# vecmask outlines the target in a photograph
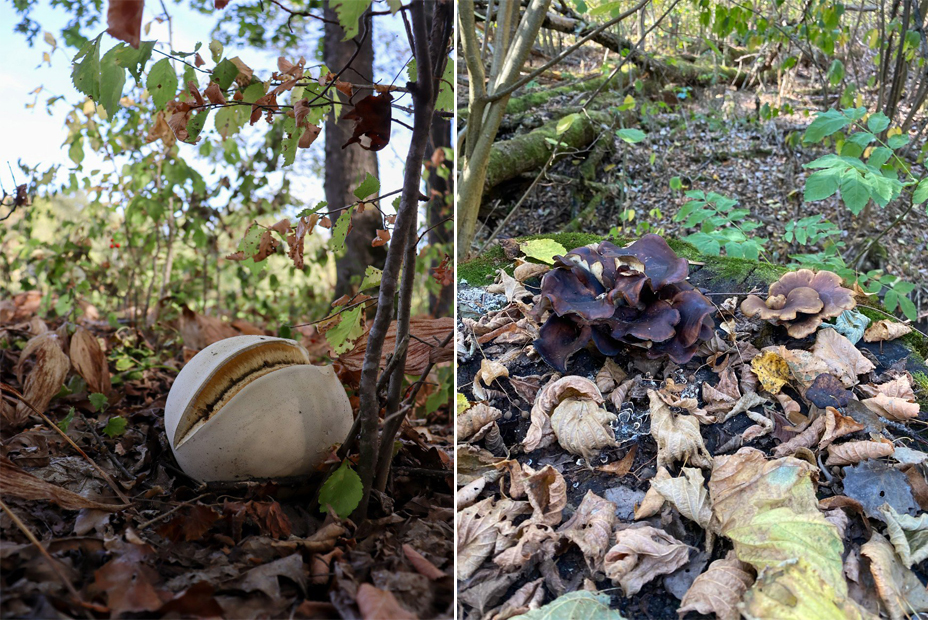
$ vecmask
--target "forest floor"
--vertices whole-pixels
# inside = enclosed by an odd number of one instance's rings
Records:
[[[778,100],[774,87],[756,92],[722,85],[671,90],[685,97],[671,106],[628,89],[642,111],[637,127],[647,133],[644,142],[628,145],[606,133],[616,143],[597,166],[593,181],[617,190],[606,194],[592,210],[585,209],[597,192],[586,186],[578,170],[595,145],[559,159],[550,169],[499,234],[499,239],[570,230],[600,235],[656,232],[676,239],[695,231],[672,219],[688,198],[670,186],[671,178],[679,177],[684,190],[715,192],[737,200],[739,207],[751,210],[746,220],[762,224],[750,235],[767,239],[764,255],[773,263],[786,264],[792,254],[820,251],[822,246],[801,247],[784,239],[785,224],[818,213],[843,231],[836,239],[846,243],[845,256],[854,256],[861,245],[890,225],[905,205],[894,204],[884,209],[872,204],[865,213],[855,219],[836,196],[813,204],[802,203],[804,180],[811,172],[802,166],[829,151],[816,145],[797,147],[798,139],[819,108],[813,100],[796,96]],[[917,285],[911,297],[919,308],[920,318],[928,320],[928,214],[924,208],[916,208],[868,256],[860,270],[881,269]],[[495,188],[486,195],[475,244],[480,247],[526,190],[537,172],[529,173]],[[514,125],[516,132],[528,117],[530,128],[563,115],[562,108],[578,105],[577,98],[560,94],[519,117]],[[790,104],[795,111],[768,121],[758,119],[757,105]],[[570,81],[551,81],[538,88],[562,86]],[[500,131],[497,140],[509,139],[516,133]],[[922,165],[914,166],[916,176],[923,173]]]
[[[0,375],[4,384],[0,482],[5,510],[0,516],[0,614],[4,617],[60,618],[71,617],[383,618],[450,617],[452,612],[453,520],[451,464],[452,431],[447,404],[427,416],[417,413],[399,436],[392,481],[386,494],[375,493],[367,522],[359,525],[321,513],[316,499],[323,472],[298,480],[200,484],[180,470],[166,441],[163,406],[178,370],[196,350],[221,337],[245,333],[265,333],[262,328],[236,321],[235,326],[190,313],[179,327],[188,349],[170,328],[148,331],[83,319],[75,323],[38,317],[40,298],[26,293],[0,306]],[[302,339],[317,364],[324,361],[325,339],[308,330]],[[26,394],[75,445],[26,407],[12,390]],[[351,394],[351,374],[342,373]]]
[[[749,269],[736,277],[690,255],[689,282],[714,300],[717,310],[712,338],[686,363],[646,358],[640,348],[627,347],[612,359],[582,345],[560,373],[538,356],[538,336],[544,320],[537,307],[546,266],[523,255],[524,241],[504,244],[509,262],[492,287],[459,286],[458,361],[458,419],[458,539],[459,619],[509,618],[571,596],[579,617],[625,618],[660,620],[724,617],[821,617],[820,602],[844,618],[887,610],[894,618],[928,608],[926,555],[904,560],[908,537],[928,524],[911,525],[928,507],[928,439],[923,428],[928,416],[928,341],[913,332],[901,340],[853,343],[827,325],[802,339],[742,313],[734,290],[765,289],[771,278],[765,269]],[[872,410],[874,394],[898,388],[905,417]],[[874,321],[882,316],[863,299],[857,308]]]

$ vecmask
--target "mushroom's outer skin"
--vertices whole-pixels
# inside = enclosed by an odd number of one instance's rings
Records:
[[[294,341],[262,336],[240,336],[219,341],[198,353],[180,372],[169,394],[165,408],[165,426],[169,443],[178,463],[187,474],[199,481],[223,481],[294,476],[311,473],[325,458],[331,446],[344,440],[353,422],[351,406],[344,388],[331,366],[313,366],[308,363],[308,354]],[[236,356],[270,343],[285,343],[297,350],[296,355],[306,361],[283,366],[247,383],[204,422],[197,423],[182,437],[175,436],[189,405],[207,381],[223,371]]]

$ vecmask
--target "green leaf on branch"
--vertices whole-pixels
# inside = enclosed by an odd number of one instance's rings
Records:
[[[127,420],[120,416],[115,416],[110,418],[107,424],[102,432],[111,438],[124,434],[127,427]]]
[[[803,141],[808,142],[818,142],[827,137],[842,129],[851,123],[851,119],[846,116],[837,110],[830,110],[819,114],[806,130],[803,136]]]
[[[338,217],[333,227],[330,242],[330,247],[337,253],[343,251],[346,238],[355,206],[343,211]]]
[[[283,128],[285,136],[282,141],[282,150],[284,157],[284,166],[290,166],[294,163],[302,131],[297,131],[296,122],[295,118],[286,117],[283,123]]]
[[[228,59],[224,59],[214,68],[211,77],[212,81],[214,81],[219,85],[220,89],[224,91],[230,87],[237,76],[239,72],[238,67]]]
[[[208,117],[210,112],[210,109],[204,109],[193,114],[187,124],[186,129],[188,133],[187,143],[196,143]]]
[[[359,290],[367,290],[365,289],[376,287],[380,285],[382,278],[382,270],[376,268],[372,266],[367,266],[365,272],[364,276]]]
[[[173,100],[177,92],[178,84],[178,80],[175,72],[168,59],[164,58],[156,62],[152,67],[147,79],[146,84],[147,89],[151,95],[156,109],[161,110],[169,101]]]
[[[580,115],[576,113],[572,113],[560,119],[556,125],[556,132],[559,137],[569,130]]]
[[[73,421],[75,414],[75,407],[70,407],[68,414],[62,420],[57,423],[57,425],[61,431],[66,433],[68,431],[70,423]]]
[[[371,0],[342,0],[334,4],[334,9],[336,13],[340,24],[346,35],[341,40],[346,41],[357,36],[359,29],[359,22],[363,14],[371,4]]]
[[[248,109],[244,106],[227,106],[219,109],[214,120],[216,130],[224,141],[239,132],[247,120],[246,110]]]
[[[880,133],[887,129],[890,123],[890,119],[882,112],[877,112],[868,118],[867,125],[868,129],[875,134]]]
[[[455,79],[454,64],[450,58],[446,62],[445,69],[441,79],[435,105],[436,111],[452,112],[454,108],[454,87]]]
[[[363,335],[364,331],[361,323],[363,304],[359,304],[355,308],[341,312],[339,323],[325,332],[327,341],[332,348],[336,355],[340,355],[351,349],[355,341]]]
[[[919,181],[913,194],[913,201],[915,205],[920,204],[928,200],[928,178],[924,178]]]
[[[838,184],[832,171],[830,170],[821,170],[809,176],[806,180],[804,192],[804,202],[811,202],[825,199],[835,194],[838,189]]]
[[[346,459],[339,467],[323,484],[319,494],[319,511],[327,514],[330,507],[338,518],[347,518],[361,501],[363,494],[363,485],[359,476],[351,469]]]
[[[369,197],[378,193],[380,189],[380,183],[377,177],[375,177],[369,173],[367,173],[366,177],[358,187],[353,192],[356,197],[360,200],[364,200]]]
[[[870,192],[859,172],[855,170],[848,170],[842,177],[840,183],[841,196],[848,209],[855,215],[859,214],[869,201],[870,197]]]
[[[616,135],[621,139],[627,143],[632,144],[640,142],[646,138],[646,134],[641,130],[633,128],[628,128],[624,129],[616,130]]]

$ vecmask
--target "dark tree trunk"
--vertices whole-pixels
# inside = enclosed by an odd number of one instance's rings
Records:
[[[443,172],[439,175],[439,168],[430,167],[427,177],[429,201],[427,207],[428,243],[431,245],[444,244],[452,260],[448,267],[452,270],[454,253],[453,246],[448,245],[452,238],[453,220],[438,224],[453,214],[453,189],[452,185],[453,173],[453,162],[447,162],[441,157]],[[432,155],[437,149],[451,146],[451,121],[435,115],[431,126],[429,150],[426,155]],[[453,300],[454,288],[453,283],[442,287],[438,295],[429,294],[429,306],[431,315],[437,317],[450,316]],[[431,265],[432,269],[437,266],[437,261]]]
[[[352,136],[354,121],[334,120],[329,116],[325,123],[325,171],[324,190],[333,226],[345,206],[356,201],[353,191],[369,173],[378,177],[378,166],[376,153],[362,148],[355,143],[342,150],[342,146]],[[366,267],[370,265],[382,269],[386,256],[386,247],[374,248],[370,243],[376,236],[376,230],[384,228],[380,212],[369,207],[361,214],[354,214],[344,253],[336,259],[337,281],[333,299],[352,293],[362,278]],[[354,83],[371,83],[373,71],[372,21],[367,14],[363,20],[357,38],[343,42],[344,33],[329,0],[324,1],[324,16],[335,23],[326,23],[324,33],[324,62],[331,72],[338,72],[351,61],[350,67],[342,74],[342,80]],[[342,109],[341,116],[352,108],[352,104],[372,93],[368,90],[359,90],[353,96],[351,102],[340,92],[335,94],[346,104]],[[362,47],[353,60],[358,44]]]

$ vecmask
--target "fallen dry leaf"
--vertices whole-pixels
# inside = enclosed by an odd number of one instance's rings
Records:
[[[868,397],[874,397],[880,394],[894,398],[901,398],[907,401],[912,402],[916,401],[909,374],[903,374],[888,382],[879,385],[869,384],[861,384],[857,388]]]
[[[810,352],[798,349],[787,349],[783,345],[764,348],[765,352],[773,352],[781,357],[787,364],[790,374],[803,389],[808,388],[819,374],[830,372],[830,368],[824,360],[814,355]]]
[[[661,466],[651,481],[649,488],[641,502],[641,504],[635,508],[634,513],[635,520],[639,520],[648,518],[660,512],[665,502],[663,495],[657,489],[654,484],[659,481],[669,480],[673,478],[666,467]]]
[[[456,576],[459,581],[467,580],[494,550],[498,534],[496,526],[500,519],[500,515],[492,512],[480,514],[492,507],[493,498],[488,498],[457,513],[457,537]]]
[[[499,268],[497,278],[498,282],[486,288],[487,292],[497,294],[503,294],[509,302],[530,298],[534,295],[527,290],[519,280],[507,274],[505,270]]]
[[[152,553],[147,546],[129,543],[123,550],[94,573],[93,589],[106,594],[108,607],[113,614],[118,616],[130,612],[152,612],[160,608],[164,602],[155,586],[159,579],[158,572],[144,562],[146,557]]]
[[[472,391],[477,399],[483,401],[488,400],[488,396],[486,389],[497,378],[510,376],[507,368],[497,361],[484,358],[481,363],[481,367],[477,372],[473,381]]]
[[[675,462],[679,461],[700,467],[712,467],[712,458],[705,447],[700,431],[699,421],[694,416],[674,413],[655,390],[647,390],[650,401],[651,433],[657,443],[658,448],[657,459],[658,466],[672,467]]]
[[[891,340],[898,338],[912,332],[912,327],[902,323],[883,319],[875,322],[866,329],[863,337],[865,342],[879,342]]]
[[[709,524],[712,517],[712,511],[708,492],[702,470],[697,468],[683,467],[682,476],[657,480],[652,480],[651,486],[667,501],[671,503],[684,517],[695,522],[704,529],[709,529]]]
[[[621,587],[626,597],[632,596],[640,591],[643,586],[658,576],[674,572],[688,561],[689,547],[663,531],[650,526],[645,526],[637,528],[616,531],[616,543],[606,554],[604,561],[604,568],[606,576]]]
[[[899,561],[891,544],[879,532],[873,532],[870,541],[861,546],[861,555],[869,557],[871,570],[878,592],[892,620],[902,620],[909,617],[911,612],[928,611],[928,592],[914,573]]]
[[[409,544],[403,544],[403,551],[406,557],[418,572],[433,581],[447,577],[446,573],[438,568],[431,562]]]
[[[751,369],[760,381],[763,388],[772,394],[777,394],[784,385],[789,381],[790,375],[790,369],[785,360],[779,355],[772,351],[765,350],[762,354],[755,357],[751,360]]]
[[[856,421],[852,417],[841,414],[838,410],[833,407],[827,407],[825,410],[825,429],[819,443],[819,448],[823,449],[827,447],[837,438],[863,430],[865,425]]]
[[[96,338],[87,330],[82,327],[78,326],[71,338],[69,348],[69,352],[72,364],[77,371],[85,380],[92,391],[106,395],[111,393],[111,384],[110,375],[105,354]]]
[[[788,441],[777,446],[774,451],[774,456],[778,458],[793,454],[801,448],[810,448],[818,445],[825,429],[826,420],[826,416],[819,416],[805,430]]]
[[[523,465],[525,476],[522,481],[529,502],[533,509],[532,521],[553,526],[561,522],[563,509],[567,504],[567,485],[562,475],[549,464],[537,471],[527,465]]]
[[[507,620],[515,616],[519,616],[531,610],[540,608],[545,598],[544,578],[543,577],[527,583],[518,589],[496,612],[489,616],[489,620]]]
[[[902,398],[889,397],[881,393],[874,397],[861,401],[867,408],[883,418],[899,422],[918,417],[920,407],[918,403],[912,403]]]
[[[494,407],[488,405],[484,403],[477,403],[458,416],[457,415],[456,426],[457,435],[459,440],[466,440],[475,434],[485,426],[500,419],[502,412]]]
[[[100,502],[83,496],[44,480],[22,470],[5,457],[0,457],[0,486],[4,494],[30,500],[44,500],[51,501],[68,510],[80,510],[86,508],[111,512],[119,511],[128,507],[124,504],[115,504]]]
[[[828,457],[825,464],[829,466],[834,465],[842,466],[855,464],[864,460],[880,458],[891,455],[894,450],[892,442],[881,437],[878,441],[853,441],[840,444],[834,444],[828,447]]]
[[[560,445],[571,454],[581,455],[588,462],[603,448],[616,445],[616,441],[610,425],[616,419],[616,415],[608,412],[593,400],[572,398],[567,398],[558,405],[551,415],[551,425]]]
[[[612,530],[616,521],[616,507],[614,503],[599,496],[588,490],[581,503],[573,515],[558,529],[558,533],[578,546],[583,553],[588,566],[592,572],[601,571],[603,566],[603,557],[609,547],[612,535]]]
[[[368,583],[362,583],[357,591],[356,600],[363,620],[380,620],[387,618],[394,620],[417,620],[417,616],[400,605],[397,600],[391,592],[379,589]]]
[[[23,387],[22,394],[38,411],[44,413],[50,401],[60,390],[71,367],[71,362],[62,349],[58,335],[54,332],[46,332],[29,339],[20,355],[20,359],[15,368],[16,375]],[[24,402],[18,402],[13,419],[4,421],[11,427],[17,428],[26,422],[32,411]],[[34,355],[36,363],[27,377],[23,381],[22,370],[25,361]]]
[[[846,387],[852,387],[858,383],[857,376],[874,370],[875,366],[844,336],[833,329],[827,328],[818,330],[812,351],[813,355],[825,361],[830,373],[838,377]]]
[[[620,477],[627,475],[633,465],[637,451],[638,446],[636,442],[620,460],[596,468],[597,470]]]
[[[602,394],[607,394],[613,390],[627,378],[627,373],[611,358],[607,358],[603,366],[597,374],[595,378],[595,383]]]
[[[731,552],[728,557],[712,562],[704,573],[700,574],[683,597],[678,612],[681,616],[686,612],[693,611],[703,614],[715,613],[718,620],[737,620],[742,616],[737,607],[743,595],[755,580],[750,565],[740,561]]]
[[[546,265],[535,263],[525,262],[514,267],[513,277],[520,282],[523,282],[534,277],[539,277],[548,271],[550,267]]]
[[[504,550],[493,559],[494,563],[505,571],[513,571],[521,569],[532,561],[544,561],[553,558],[558,537],[549,525],[529,520],[524,523],[518,528],[515,545]]]
[[[551,445],[556,439],[550,417],[555,408],[566,398],[579,398],[591,400],[598,404],[602,404],[604,400],[599,390],[593,382],[583,377],[575,376],[569,376],[557,379],[552,379],[538,392],[531,411],[531,424],[522,445],[527,453]]]

